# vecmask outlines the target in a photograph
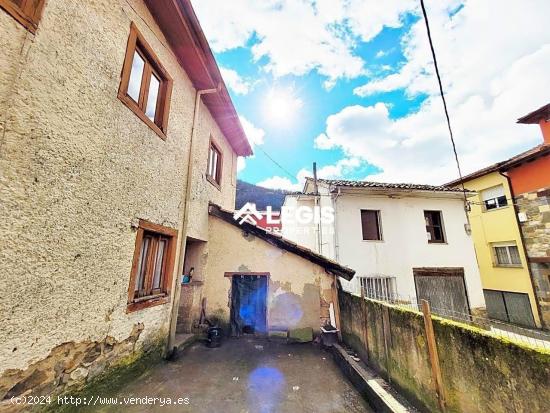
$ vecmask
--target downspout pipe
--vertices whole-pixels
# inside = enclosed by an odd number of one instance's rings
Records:
[[[526,247],[525,239],[521,227],[521,223],[519,220],[517,207],[515,201],[515,196],[510,177],[505,173],[498,171],[499,174],[507,180],[508,185],[512,199],[512,204],[514,211],[515,218],[519,233],[523,251],[526,259],[526,264],[533,293],[535,301],[535,304],[538,314],[539,321],[542,328],[546,327],[544,322],[536,288],[534,281],[533,274],[529,262],[529,258],[528,253]]]
[[[218,93],[221,88],[221,82],[217,88],[196,90],[192,125],[187,164],[187,169],[186,184],[182,194],[180,204],[184,205],[182,216],[178,228],[178,235],[177,251],[179,251],[176,267],[175,281],[172,289],[173,295],[170,319],[169,336],[166,351],[167,358],[171,357],[175,350],[175,338],[179,306],[181,290],[181,276],[183,272],[186,250],[186,244],[188,227],[188,223],[193,173],[193,161],[194,143],[196,139],[200,110],[201,97],[206,94]]]

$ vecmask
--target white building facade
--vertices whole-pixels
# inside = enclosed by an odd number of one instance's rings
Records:
[[[295,218],[296,214],[282,214],[282,236],[307,247],[356,270],[356,276],[349,282],[341,280],[344,289],[359,295],[363,286],[368,296],[376,298],[389,298],[410,301],[427,298],[436,312],[480,314],[484,312],[485,304],[473,243],[469,234],[462,193],[455,189],[423,185],[401,184],[386,184],[362,181],[318,180],[316,196],[313,180],[307,179],[303,194],[286,195],[283,211],[318,206],[317,210],[329,207],[334,208],[334,221],[300,223]]]

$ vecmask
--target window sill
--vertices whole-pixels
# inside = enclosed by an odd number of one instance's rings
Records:
[[[523,268],[523,265],[519,264],[493,264],[493,267],[496,268]]]
[[[444,241],[442,242],[440,242],[428,241],[428,244],[431,245],[448,245],[448,243]]]
[[[127,305],[126,313],[130,313],[154,306],[166,304],[170,301],[170,297],[165,294],[154,296],[148,297],[144,297],[137,299],[133,302]]]
[[[386,241],[384,240],[367,240],[363,239],[362,241],[368,243],[383,243]]]
[[[215,187],[220,191],[221,191],[221,187],[220,184],[215,181],[210,175],[206,175],[206,177],[207,181]]]
[[[161,139],[165,141],[167,136],[163,130],[157,125],[148,118],[139,108],[136,104],[129,96],[119,93],[118,97],[122,102],[127,107],[158,135]]]
[[[506,205],[506,206],[490,209],[482,209],[482,213],[488,213],[497,211],[504,210],[509,208],[509,205]]]

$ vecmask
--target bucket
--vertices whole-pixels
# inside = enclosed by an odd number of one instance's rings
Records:
[[[223,335],[222,330],[222,328],[218,327],[210,327],[207,331],[207,346],[211,348],[218,347],[221,345],[222,335]]]

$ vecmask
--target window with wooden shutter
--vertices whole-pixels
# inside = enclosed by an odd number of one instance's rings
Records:
[[[382,240],[381,224],[380,219],[380,210],[361,210],[361,220],[363,240],[373,240],[378,241]]]
[[[129,289],[128,294],[128,312],[151,306],[168,302],[175,259],[175,246],[177,235],[176,230],[141,220],[136,237],[136,242]]]
[[[163,139],[166,138],[172,84],[172,80],[151,48],[137,29],[134,23],[132,23],[122,73],[118,96],[120,100]]]
[[[8,13],[18,22],[22,25],[29,31],[32,33],[36,32],[42,13],[44,6],[45,0],[0,0],[0,7]]]

